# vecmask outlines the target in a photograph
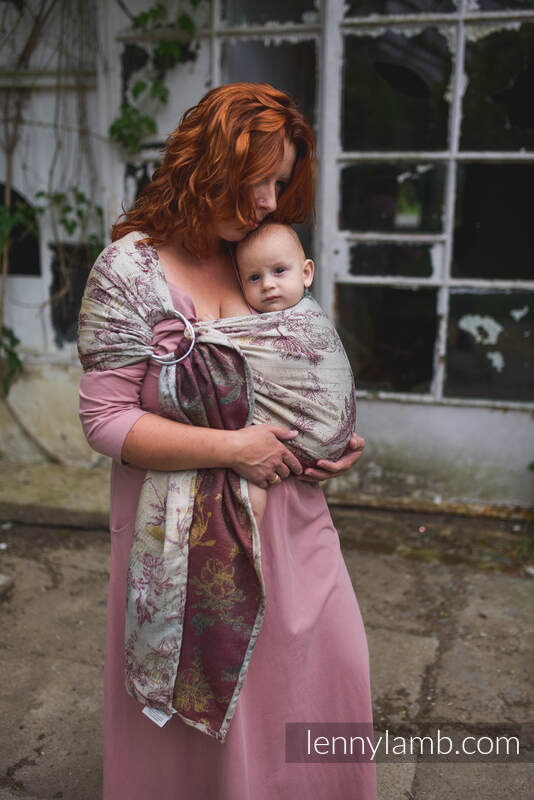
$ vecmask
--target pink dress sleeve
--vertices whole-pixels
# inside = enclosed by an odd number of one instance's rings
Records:
[[[79,414],[84,434],[93,449],[112,458],[114,462],[121,464],[122,447],[128,433],[141,416],[147,413],[160,413],[157,387],[160,365],[145,360],[136,364],[112,370],[90,372],[83,375],[79,392]],[[155,354],[162,355],[175,351],[183,337],[182,327],[173,319],[166,319],[154,325],[152,342]],[[196,311],[191,298],[176,286],[168,284],[175,307],[193,323],[196,319]]]
[[[141,390],[147,370],[147,361],[113,370],[85,373],[82,378],[79,393],[79,414],[84,433],[92,448],[120,463],[123,444],[128,433],[141,416],[149,412],[141,407]]]

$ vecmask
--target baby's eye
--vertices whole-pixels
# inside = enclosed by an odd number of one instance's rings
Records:
[[[258,274],[253,274],[249,276],[248,281],[251,282],[255,282],[259,280],[260,279],[260,275]]]
[[[278,275],[283,273],[286,271],[285,267],[280,266],[280,267],[275,268],[275,274],[279,274]]]

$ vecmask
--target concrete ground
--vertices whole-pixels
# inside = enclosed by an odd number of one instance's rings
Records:
[[[405,722],[423,722],[456,732],[478,733],[488,723],[496,735],[533,721],[532,665],[534,661],[534,554],[532,528],[527,522],[337,508],[333,514],[367,629],[370,650],[376,734],[399,731]],[[52,800],[96,800],[100,797],[102,682],[109,544],[106,531],[107,477],[105,470],[67,470],[53,465],[17,467],[0,469],[0,596],[1,664],[0,800]],[[534,798],[534,766],[530,763],[447,762],[444,758],[435,763],[379,763],[379,800],[489,800]],[[521,739],[522,750],[534,750],[532,739]]]

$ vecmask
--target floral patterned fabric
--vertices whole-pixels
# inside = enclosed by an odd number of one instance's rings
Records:
[[[167,713],[177,713],[187,723],[224,742],[262,622],[265,603],[259,534],[248,496],[247,482],[226,468],[172,472],[147,471],[140,494],[128,573],[126,634],[126,688],[135,699]],[[282,424],[300,431],[291,445],[303,463],[313,463],[318,457],[336,459],[344,450],[355,426],[355,396],[351,370],[337,333],[311,294],[287,311],[194,323],[195,344],[189,356],[178,364],[164,357],[157,390],[163,414],[182,423],[235,430],[258,421]],[[78,345],[81,363],[86,371],[114,369],[153,357],[152,330],[159,321],[174,318],[178,329],[184,330],[183,353],[191,342],[182,318],[174,308],[157,253],[138,233],[126,236],[102,251],[90,274],[80,312]]]

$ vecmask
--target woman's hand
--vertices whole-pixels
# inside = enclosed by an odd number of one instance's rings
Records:
[[[317,461],[315,467],[305,469],[302,475],[299,476],[299,480],[310,482],[316,482],[336,477],[350,469],[362,456],[365,446],[365,440],[361,437],[354,433],[349,442],[346,450],[342,457],[335,462],[321,459]]]
[[[283,440],[290,440],[298,436],[298,431],[292,431],[287,428],[270,424],[250,425],[232,433],[231,445],[233,453],[230,457],[230,466],[236,473],[262,488],[266,488],[282,479],[287,478],[292,472],[297,475],[301,475],[303,471],[300,462],[282,443]]]

